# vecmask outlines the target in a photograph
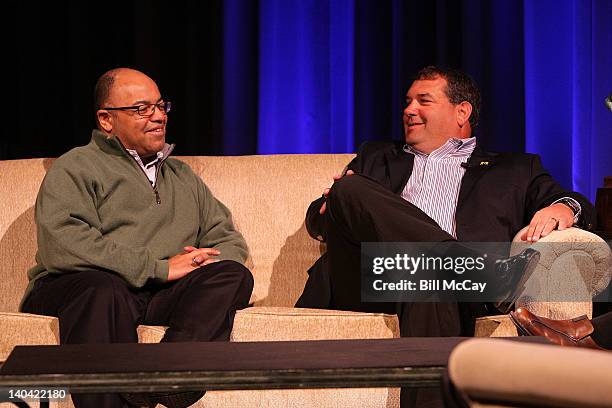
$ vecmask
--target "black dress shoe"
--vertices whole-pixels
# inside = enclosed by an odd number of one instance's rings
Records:
[[[121,393],[120,395],[122,399],[126,401],[130,407],[136,407],[140,408],[144,407],[149,408],[154,408],[157,404],[156,402],[152,401],[148,393]]]
[[[184,391],[186,392],[164,393],[151,393],[150,395],[152,400],[168,408],[185,408],[191,406],[204,396],[205,391]]]
[[[182,392],[160,392],[138,393],[123,393],[119,395],[132,407],[140,407],[153,408],[160,404],[165,407],[170,408],[187,408],[195,403],[204,396],[205,391],[186,391]]]
[[[495,281],[498,286],[501,299],[495,305],[498,311],[506,315],[511,309],[517,299],[524,290],[524,285],[535,269],[540,259],[540,253],[532,248],[527,248],[519,254],[506,259],[497,261],[496,266],[496,277]]]

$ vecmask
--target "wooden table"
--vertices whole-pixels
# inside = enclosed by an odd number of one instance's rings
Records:
[[[0,388],[41,387],[67,387],[70,393],[87,393],[216,390],[267,389],[292,388],[380,387],[392,386],[418,388],[423,387],[438,387],[452,349],[467,338],[400,338],[398,339],[268,342],[237,342],[134,344],[95,344],[48,346],[16,346],[0,370]],[[523,341],[539,341],[535,338],[518,338]]]

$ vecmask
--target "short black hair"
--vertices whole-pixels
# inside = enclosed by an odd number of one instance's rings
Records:
[[[471,127],[475,128],[478,124],[481,105],[481,98],[480,91],[477,84],[470,76],[463,72],[455,69],[432,66],[427,66],[419,71],[416,76],[415,80],[432,80],[442,76],[447,82],[447,87],[445,92],[452,104],[456,105],[464,101],[469,102],[473,107],[469,120]]]
[[[96,112],[103,107],[106,103],[109,97],[111,91],[119,69],[113,69],[106,72],[99,77],[95,85],[94,90],[94,111]]]

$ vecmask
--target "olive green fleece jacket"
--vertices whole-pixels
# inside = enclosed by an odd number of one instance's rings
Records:
[[[30,291],[36,279],[50,273],[65,273],[94,270],[106,271],[121,276],[133,287],[141,287],[150,280],[165,282],[168,276],[168,258],[182,252],[185,246],[217,248],[220,252],[219,259],[244,262],[248,254],[246,243],[240,233],[234,229],[229,210],[215,198],[203,182],[185,163],[171,158],[165,159],[159,168],[154,188],[142,169],[115,137],[108,138],[104,133],[94,129],[90,144],[69,151],[54,162],[44,179],[37,197],[35,208],[38,248],[36,257],[37,265],[28,271],[30,281],[24,299]]]

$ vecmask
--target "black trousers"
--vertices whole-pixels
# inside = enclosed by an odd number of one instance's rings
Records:
[[[600,346],[605,349],[612,350],[612,311],[592,319],[592,323],[594,327],[594,331],[592,335],[593,340]]]
[[[462,315],[457,303],[361,303],[361,285],[360,276],[361,242],[437,242],[456,241],[451,235],[441,229],[434,220],[413,204],[390,192],[375,181],[360,175],[344,177],[333,184],[327,199],[326,221],[328,266],[330,273],[332,305],[335,309],[375,312],[397,313],[400,319],[401,335],[413,337],[424,336],[447,336],[472,335],[466,330],[461,330]]]
[[[136,327],[141,324],[169,326],[162,340],[163,342],[228,341],[232,327],[235,311],[247,307],[253,287],[253,277],[247,268],[235,261],[222,261],[200,267],[179,280],[162,284],[149,284],[142,288],[131,288],[124,279],[114,274],[100,271],[91,271],[65,274],[51,274],[39,279],[22,307],[25,312],[59,317],[61,344],[105,343],[138,342]],[[124,401],[116,394],[76,394],[72,396],[76,407],[124,407]]]
[[[365,303],[360,301],[361,291],[360,268],[361,242],[435,242],[456,241],[451,235],[441,229],[437,223],[416,206],[389,191],[373,180],[361,175],[344,176],[333,184],[327,199],[326,222],[328,267],[330,272],[332,307],[336,309],[371,312],[398,313],[401,337],[436,337],[473,335],[474,316],[486,314],[484,305],[476,304],[439,303]],[[442,397],[438,390],[434,389],[414,391],[403,388],[401,398],[402,407],[442,407]]]

